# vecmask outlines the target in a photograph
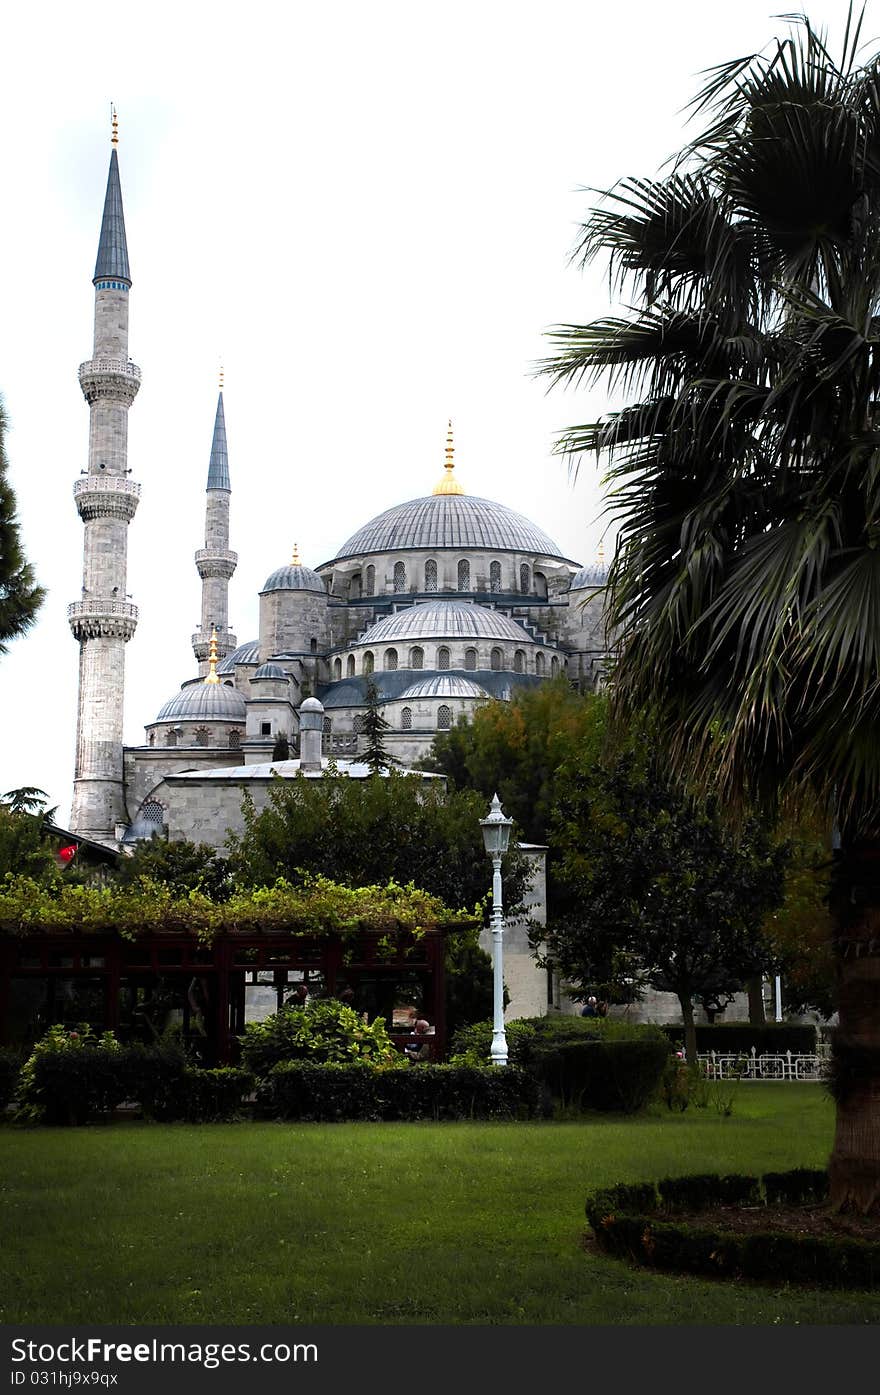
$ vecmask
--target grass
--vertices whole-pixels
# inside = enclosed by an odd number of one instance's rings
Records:
[[[597,1185],[706,1170],[749,1171],[824,1165],[832,1142],[832,1106],[819,1085],[739,1084],[731,1119],[709,1109],[674,1115],[659,1109],[636,1119],[594,1117],[572,1123],[521,1124],[98,1126],[77,1130],[0,1130],[0,1242],[4,1255],[0,1285],[0,1322],[86,1323],[361,1324],[847,1324],[880,1322],[880,1292],[852,1294],[700,1281],[649,1273],[583,1249],[585,1194]]]

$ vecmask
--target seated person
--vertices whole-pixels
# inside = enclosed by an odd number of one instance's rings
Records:
[[[427,1020],[420,1018],[415,1021],[412,1040],[406,1043],[404,1050],[409,1060],[413,1061],[428,1060],[430,1056],[430,1050],[427,1038],[431,1030]]]

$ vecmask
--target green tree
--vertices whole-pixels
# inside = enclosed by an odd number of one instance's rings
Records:
[[[275,738],[271,758],[273,762],[285,761],[290,759],[290,748],[288,736],[283,733],[279,733]]]
[[[131,886],[143,880],[167,886],[175,897],[185,897],[190,891],[201,891],[212,901],[221,903],[228,900],[233,888],[228,860],[217,855],[211,845],[194,843],[188,840],[169,841],[157,835],[151,839],[138,843],[132,856],[120,859],[116,880],[123,886]]]
[[[56,854],[56,843],[45,833],[45,819],[53,812],[45,809],[45,793],[35,787],[24,787],[7,793],[0,798],[0,878],[7,876],[27,876],[41,883],[60,881],[62,873]]]
[[[611,754],[599,763],[581,758],[560,773],[551,835],[561,854],[557,874],[564,906],[543,935],[547,956],[583,999],[591,992],[616,1002],[638,1000],[645,987],[671,992],[678,997],[684,1023],[688,1061],[696,1061],[694,1002],[723,1005],[769,962],[770,954],[762,929],[766,914],[781,902],[787,847],[773,843],[757,821],[748,819],[736,833],[726,823],[715,799],[698,799],[668,776],[657,757],[643,744],[632,743],[629,750]]]
[[[0,654],[6,653],[10,640],[26,632],[34,622],[45,595],[44,589],[36,583],[32,567],[26,560],[22,547],[14,493],[7,477],[8,465],[5,450],[6,419],[0,402]]]
[[[860,23],[850,14],[839,60],[803,16],[770,50],[714,69],[694,105],[707,129],[688,146],[663,180],[624,180],[585,224],[581,256],[609,255],[612,281],[632,308],[615,317],[556,330],[557,355],[546,368],[561,383],[603,378],[630,399],[621,410],[571,430],[560,444],[567,452],[600,451],[607,460],[619,535],[608,584],[610,630],[615,634],[614,703],[619,712],[656,706],[665,757],[673,768],[689,771],[733,805],[755,798],[772,807],[781,796],[827,809],[840,835],[831,895],[841,1023],[835,1040],[837,1123],[830,1168],[831,1203],[838,1208],[880,1211],[880,744],[876,737],[880,708],[880,413],[880,61],[857,62]]]
[[[373,775],[377,776],[396,763],[386,750],[384,743],[385,733],[391,729],[391,723],[381,714],[378,690],[374,680],[371,676],[367,681],[365,694],[366,704],[366,711],[363,716],[362,732],[365,739],[365,745],[359,757],[370,769]]]

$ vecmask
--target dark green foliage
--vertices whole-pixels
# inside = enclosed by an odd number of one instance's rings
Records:
[[[45,820],[53,811],[46,811],[44,792],[33,786],[7,792],[0,799],[0,876],[27,876],[44,884],[61,882],[62,874],[56,855],[57,839],[53,840],[45,831]],[[64,880],[71,879],[68,873]]]
[[[354,1009],[335,999],[307,1000],[304,1005],[288,1004],[262,1022],[248,1024],[242,1039],[242,1059],[246,1067],[258,1077],[265,1077],[279,1064],[301,1059],[316,1064],[368,1062],[374,1065],[391,1059],[395,1053],[383,1021],[378,1018],[371,1024],[365,1024]]]
[[[212,901],[220,903],[228,901],[233,887],[228,860],[218,856],[210,845],[181,840],[170,841],[157,835],[150,840],[139,843],[131,857],[121,858],[116,879],[123,886],[132,886],[142,880],[166,885],[175,897],[185,897],[192,891],[200,891]]]
[[[365,694],[366,708],[362,720],[362,729],[364,744],[359,753],[359,759],[366,763],[375,777],[395,763],[386,750],[384,743],[385,734],[392,726],[381,713],[378,690],[374,680],[371,676],[367,681]]]
[[[735,1175],[721,1177],[710,1175],[666,1179],[658,1184],[659,1197],[652,1184],[618,1187],[597,1192],[587,1198],[586,1213],[598,1244],[608,1252],[654,1267],[682,1272],[837,1288],[869,1288],[880,1282],[880,1244],[848,1239],[822,1239],[773,1233],[731,1234],[703,1223],[699,1228],[672,1219],[677,1210],[709,1209],[715,1206],[795,1205],[820,1203],[828,1197],[828,1177],[824,1172],[796,1168],[793,1172],[765,1174],[763,1178]]]
[[[279,762],[289,760],[291,755],[288,736],[283,733],[279,733],[276,737],[274,743],[271,756],[272,762]]]
[[[0,402],[0,654],[7,653],[9,641],[26,632],[34,622],[45,595],[44,589],[36,583],[32,566],[25,560],[16,513],[15,496],[7,476],[8,465],[5,450],[6,417]]]
[[[20,1055],[15,1051],[5,1048],[0,1048],[0,1114],[11,1102],[15,1093],[22,1061]]]
[[[750,1054],[754,1045],[758,1054],[783,1054],[789,1050],[794,1054],[814,1054],[817,1048],[817,1029],[811,1025],[782,1022],[753,1026],[747,1023],[698,1024],[695,1029],[697,1049],[700,1053],[715,1052],[721,1054]],[[675,1047],[684,1045],[684,1027],[676,1025],[664,1025],[661,1029]]]
[[[122,1049],[108,1050],[97,1044],[87,1044],[77,1051],[47,1052],[38,1056],[34,1063],[32,1084],[20,1089],[20,1100],[25,1109],[24,1118],[50,1125],[83,1125],[93,1116],[108,1113],[118,1107],[128,1096],[128,1084],[124,1055]]]
[[[512,1066],[505,1068],[420,1064],[375,1070],[359,1064],[320,1065],[299,1061],[278,1065],[260,1086],[259,1101],[265,1112],[279,1118],[328,1122],[346,1120],[445,1120],[533,1118],[539,1111],[539,1089],[530,1073]]]
[[[192,1123],[213,1122],[236,1119],[245,1110],[245,1101],[255,1088],[254,1078],[246,1071],[230,1067],[203,1069],[186,1065],[180,1074],[167,1077],[157,1075],[152,1093],[140,1100],[145,1114],[156,1121],[168,1122],[178,1120]]]

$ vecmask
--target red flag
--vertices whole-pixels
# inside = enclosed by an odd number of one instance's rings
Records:
[[[68,865],[74,857],[77,851],[77,845],[73,844],[62,847],[58,850],[57,855],[63,865]]]

